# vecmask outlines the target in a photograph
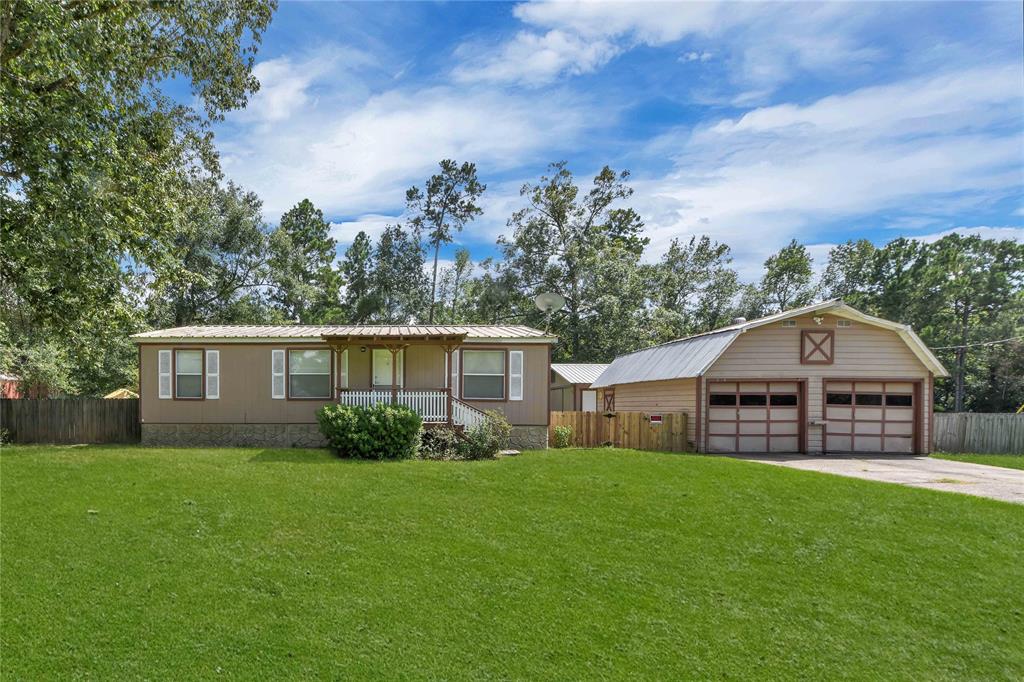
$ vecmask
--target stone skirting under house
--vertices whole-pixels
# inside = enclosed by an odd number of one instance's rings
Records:
[[[314,448],[326,447],[327,443],[316,424],[162,424],[142,423],[141,428],[141,441],[143,445],[164,446],[214,446],[237,447]]]
[[[512,447],[522,450],[529,450],[546,449],[548,446],[548,426],[512,426],[510,439]]]
[[[143,445],[158,446],[197,447],[207,446],[234,447],[319,448],[328,446],[317,424],[164,424],[142,423],[141,428],[141,441]],[[546,426],[513,426],[511,432],[511,447],[523,450],[545,449],[548,445],[548,430]]]

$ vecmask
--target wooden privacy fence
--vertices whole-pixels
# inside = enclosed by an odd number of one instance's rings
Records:
[[[570,426],[573,431],[573,445],[577,447],[597,447],[605,445],[644,450],[682,452],[690,451],[687,440],[687,415],[683,413],[654,413],[655,421],[651,419],[652,413],[632,412],[621,412],[607,413],[572,411],[552,411],[549,430],[549,443],[554,443],[554,430],[556,426]],[[660,417],[660,423],[656,421]]]
[[[996,413],[934,413],[935,450],[947,452],[1004,453],[1011,454],[1024,454],[1024,414]]]
[[[89,443],[115,443],[138,442],[140,438],[139,413],[139,399],[110,399],[85,397],[81,398],[35,399],[0,399],[0,427],[7,431],[12,442],[19,443],[53,443],[66,444]]]

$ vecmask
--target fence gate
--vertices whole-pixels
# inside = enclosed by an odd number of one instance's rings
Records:
[[[687,414],[678,413],[608,412],[554,411],[550,413],[549,442],[553,442],[555,426],[569,426],[573,432],[572,444],[576,447],[598,447],[608,445],[615,447],[657,451],[686,452],[691,450],[687,441]]]
[[[81,398],[33,399],[0,399],[0,427],[7,431],[13,443],[43,443],[66,444],[95,443],[123,443],[138,442],[140,438],[139,399],[110,399],[85,397]]]

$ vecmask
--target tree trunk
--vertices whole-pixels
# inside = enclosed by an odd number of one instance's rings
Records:
[[[434,321],[435,301],[436,293],[437,273],[440,241],[435,243],[435,252],[433,262],[433,271],[431,297],[429,312],[429,318],[428,323],[433,325]]]
[[[954,412],[962,412],[964,409],[964,401],[965,391],[964,380],[967,352],[968,328],[970,316],[970,307],[965,304],[961,316],[961,347],[956,350],[956,364],[954,384]]]

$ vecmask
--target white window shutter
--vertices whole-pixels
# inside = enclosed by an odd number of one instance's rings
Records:
[[[206,350],[206,399],[219,399],[219,350]]]
[[[349,374],[349,352],[346,348],[340,355],[339,366],[340,370],[340,388],[348,389],[349,385],[348,372]]]
[[[158,369],[159,379],[158,383],[160,399],[172,399],[172,390],[171,367],[172,363],[170,350],[158,350]]]
[[[459,369],[460,349],[455,349],[452,354],[451,379],[450,383],[453,396],[459,396]]]
[[[285,399],[285,350],[272,350],[272,399]]]
[[[509,401],[519,401],[523,400],[524,352],[518,351],[509,351]]]

